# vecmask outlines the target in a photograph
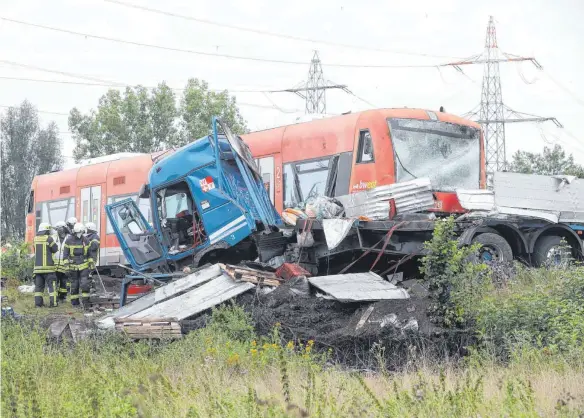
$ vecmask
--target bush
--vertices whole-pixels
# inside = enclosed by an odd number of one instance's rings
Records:
[[[29,245],[23,242],[14,242],[6,244],[2,247],[2,251],[0,255],[0,261],[1,275],[3,279],[15,279],[23,281],[31,277],[34,264],[34,260],[30,255]]]
[[[478,246],[468,247],[462,247],[455,238],[454,227],[454,218],[449,218],[436,222],[432,240],[424,243],[428,254],[421,259],[422,265],[420,270],[429,285],[430,296],[434,301],[430,308],[429,314],[433,315],[436,322],[440,322],[447,326],[466,326],[472,319],[473,307],[491,287],[490,273],[486,265],[474,263],[475,255],[478,250]]]
[[[477,330],[482,339],[484,345],[492,348],[498,356],[509,357],[514,351],[535,348],[549,354],[556,353],[582,355],[584,344],[584,267],[573,267],[564,269],[534,269],[520,268],[516,278],[501,289],[495,289],[479,301],[474,309],[475,313]]]

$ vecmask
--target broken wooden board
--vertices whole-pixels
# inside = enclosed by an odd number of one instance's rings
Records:
[[[352,302],[371,301],[401,299],[408,299],[409,295],[405,289],[397,287],[373,272],[355,273],[314,277],[308,279],[310,284],[325,292],[341,302]]]
[[[181,327],[178,321],[172,317],[172,319],[158,318],[139,320],[130,320],[123,318],[115,320],[115,326],[116,330],[123,332],[130,338],[135,339],[179,339],[183,337]]]
[[[199,313],[211,308],[240,294],[255,287],[253,284],[246,282],[235,282],[232,278],[227,275],[222,275],[202,285],[183,294],[150,307],[142,311],[125,318],[134,320],[146,318],[175,318],[179,320],[185,319]]]
[[[147,294],[136,300],[126,305],[99,321],[98,326],[102,328],[114,328],[114,318],[120,318],[127,317],[144,310],[173,297],[173,296],[191,289],[222,275],[221,270],[218,265],[213,265],[189,275],[171,282],[164,286],[157,288],[154,292]]]
[[[250,283],[271,286],[278,286],[281,284],[281,280],[277,277],[275,273],[262,271],[242,266],[225,265],[221,264],[221,269],[235,281],[249,282]]]

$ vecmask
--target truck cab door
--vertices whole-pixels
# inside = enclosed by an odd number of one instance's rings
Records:
[[[134,201],[130,198],[111,204],[105,206],[106,212],[122,249],[127,259],[135,270],[144,270],[148,268],[154,268],[158,265],[165,264],[166,257],[161,243],[155,231],[147,221]]]

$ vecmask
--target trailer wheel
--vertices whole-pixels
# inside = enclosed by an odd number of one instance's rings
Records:
[[[538,267],[551,266],[565,266],[570,264],[574,259],[574,251],[570,244],[566,242],[562,243],[563,237],[552,235],[550,236],[545,236],[538,239],[535,245],[533,257],[535,265]]]
[[[507,241],[500,235],[493,233],[483,233],[473,238],[471,245],[477,244],[477,243],[481,245],[477,257],[479,262],[509,262],[513,260],[513,252],[511,247]]]

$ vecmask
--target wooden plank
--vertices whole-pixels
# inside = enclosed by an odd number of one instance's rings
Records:
[[[180,320],[184,319],[211,308],[242,293],[255,287],[253,284],[245,282],[235,282],[228,276],[222,275],[184,294],[151,307],[133,315],[129,319],[138,319],[154,317],[172,317]]]
[[[167,322],[166,323],[172,322],[176,322],[179,321],[175,318],[146,318],[141,320],[137,323],[143,324],[141,323]],[[136,323],[136,321],[128,320],[130,319],[123,317],[125,318],[115,318],[114,321],[116,324],[131,323]]]

